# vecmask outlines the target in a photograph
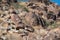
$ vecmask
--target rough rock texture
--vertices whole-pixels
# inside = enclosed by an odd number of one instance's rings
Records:
[[[47,0],[46,2],[46,0],[43,2],[41,2],[41,0],[38,1],[40,2],[26,2],[14,3],[8,4],[9,2],[7,4],[7,2],[3,0],[5,2],[1,2],[0,5],[0,40],[60,40],[60,7],[57,5]],[[50,4],[47,4],[48,3]]]

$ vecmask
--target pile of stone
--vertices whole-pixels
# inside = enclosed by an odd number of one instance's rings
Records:
[[[60,19],[60,8],[59,10],[60,6],[59,8],[56,4],[52,3],[49,3],[51,4],[47,5],[43,2],[44,3],[39,2],[41,3],[37,2],[36,3],[32,2],[29,2],[23,3],[27,6],[25,6],[29,11],[28,12],[23,10],[25,9],[23,8],[16,9],[15,6],[11,5],[10,5],[4,1],[5,2],[1,2],[0,5],[1,3],[0,8],[0,40],[59,40],[60,38],[60,31],[59,33],[60,28],[59,27],[55,29],[50,30],[52,29],[48,27],[50,26],[56,22],[58,25],[58,21],[59,23],[60,21],[57,20],[60,20],[59,17]]]

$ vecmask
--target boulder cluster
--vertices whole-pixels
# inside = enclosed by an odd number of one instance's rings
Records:
[[[60,20],[59,22],[60,18],[60,7],[54,3],[48,1],[49,4],[48,5],[45,1],[43,2],[20,2],[20,3],[16,1],[14,2],[10,2],[12,3],[8,2],[12,0],[7,1],[7,2],[3,0],[4,1],[0,2],[0,40],[60,40],[60,34],[59,29],[60,31],[59,25],[60,27]]]

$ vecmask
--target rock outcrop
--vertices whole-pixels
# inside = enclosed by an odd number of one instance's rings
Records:
[[[15,0],[8,0],[7,2],[3,0],[0,4],[0,40],[60,40],[60,7],[54,3],[53,3],[48,0],[30,0],[30,2],[21,2],[19,3]],[[35,2],[36,1],[38,2]]]

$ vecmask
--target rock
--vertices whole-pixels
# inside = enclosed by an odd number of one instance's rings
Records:
[[[3,21],[3,18],[0,18],[0,25]]]
[[[28,31],[23,29],[19,29],[19,32],[18,32],[23,38],[23,36],[27,36],[28,35]]]
[[[56,20],[56,15],[49,13],[51,14],[47,14],[47,18],[50,19]]]
[[[2,23],[2,27],[6,28],[7,29],[8,28],[8,24],[9,23],[6,22]]]
[[[29,40],[37,40],[37,38],[35,38],[39,35],[33,34],[29,34],[28,39]]]
[[[12,34],[8,34],[8,36],[7,34],[8,40],[23,40],[22,36],[21,38],[19,34],[13,33]]]
[[[44,36],[47,35],[48,31],[44,30],[45,29],[40,29],[40,35]]]
[[[31,26],[27,26],[26,25],[25,30],[29,32],[34,32],[34,28],[30,27]]]
[[[49,33],[45,36],[44,40],[51,40],[49,39],[54,40],[59,39],[60,35],[59,32],[56,31],[59,31],[59,28],[49,31]]]
[[[0,40],[60,40],[60,30],[59,25],[60,27],[59,23],[60,25],[59,15],[60,17],[59,13],[60,7],[55,4],[51,2],[49,1],[51,0],[30,0],[33,2],[22,2],[18,3],[20,2],[16,3],[18,1],[14,0],[1,0],[4,1],[0,3]],[[52,25],[55,21],[57,26],[55,26],[55,23],[52,27]],[[16,10],[16,6],[18,6],[19,5],[19,9],[17,8]],[[27,9],[29,12],[26,12]],[[55,28],[51,28],[53,27],[57,27]],[[14,4],[19,4],[17,5]]]
[[[28,6],[33,6],[34,3],[29,3]]]
[[[38,22],[37,17],[35,13],[29,13],[25,16],[25,20],[27,21],[28,24],[35,26],[33,25],[38,25]]]
[[[60,11],[59,11],[57,16],[60,17]]]
[[[1,39],[4,40],[8,40],[5,36],[1,36],[0,40]]]

